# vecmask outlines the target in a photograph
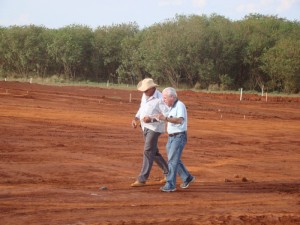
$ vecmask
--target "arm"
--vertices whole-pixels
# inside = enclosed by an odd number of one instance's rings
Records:
[[[182,124],[184,120],[182,117],[177,117],[179,118],[173,117],[166,117],[165,116],[164,121],[176,124]]]
[[[133,128],[137,128],[137,126],[140,126],[140,122],[141,124],[140,119],[141,111],[142,103],[144,100],[144,95],[143,93],[141,100],[140,106],[136,114],[134,119],[132,120],[131,124]]]
[[[164,114],[159,114],[158,117],[159,120],[161,120],[171,123],[178,124],[182,124],[184,120],[182,117],[169,117],[162,115]]]
[[[138,128],[136,127],[140,125],[140,121],[138,117],[135,117],[132,121],[131,123],[133,128]]]

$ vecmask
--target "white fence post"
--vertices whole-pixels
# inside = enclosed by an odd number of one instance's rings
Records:
[[[240,93],[240,101],[242,101],[243,88],[239,89],[241,90]]]

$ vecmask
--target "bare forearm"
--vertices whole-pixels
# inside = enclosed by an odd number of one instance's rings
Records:
[[[176,124],[181,124],[183,122],[183,118],[179,117],[180,118],[174,117],[165,117],[164,121],[165,120],[167,122],[168,122]]]

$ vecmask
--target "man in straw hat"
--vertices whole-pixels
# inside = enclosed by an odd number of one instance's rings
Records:
[[[136,88],[143,93],[141,101],[140,107],[133,121],[132,122],[132,126],[135,128],[140,124],[142,128],[144,137],[144,147],[143,162],[141,171],[135,182],[130,185],[133,187],[140,187],[145,185],[148,178],[154,161],[155,161],[162,170],[165,177],[168,173],[168,166],[166,162],[162,156],[159,152],[158,145],[158,139],[161,134],[165,132],[165,126],[164,122],[160,121],[154,117],[157,115],[168,110],[166,106],[162,100],[162,93],[158,90],[156,88],[158,85],[154,83],[153,79],[149,78],[145,78],[145,79],[139,82]],[[164,183],[164,180],[160,181]]]

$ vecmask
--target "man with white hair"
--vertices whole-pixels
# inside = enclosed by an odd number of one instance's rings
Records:
[[[153,79],[149,78],[145,78],[145,79],[139,82],[136,88],[143,93],[141,101],[140,107],[133,121],[132,120],[132,125],[135,129],[140,123],[142,128],[144,136],[144,151],[142,168],[140,173],[136,181],[130,185],[133,187],[138,187],[145,186],[151,170],[154,160],[162,170],[165,177],[168,173],[168,166],[165,160],[160,153],[158,147],[158,139],[161,134],[165,132],[165,125],[164,121],[160,121],[155,117],[159,114],[168,110],[168,109],[162,100],[162,93],[158,90],[156,88],[158,85],[154,83]],[[161,183],[165,182],[164,178]]]
[[[163,100],[169,108],[169,112],[166,114],[160,114],[158,117],[159,119],[167,122],[168,141],[166,146],[168,158],[168,164],[169,172],[166,178],[166,184],[159,189],[164,192],[171,192],[176,191],[176,175],[178,174],[181,178],[183,182],[180,187],[184,189],[189,187],[190,183],[194,181],[195,177],[190,174],[181,160],[182,153],[185,145],[187,141],[187,124],[188,120],[186,107],[185,107],[184,103],[179,100],[175,89],[171,87],[163,89]]]

